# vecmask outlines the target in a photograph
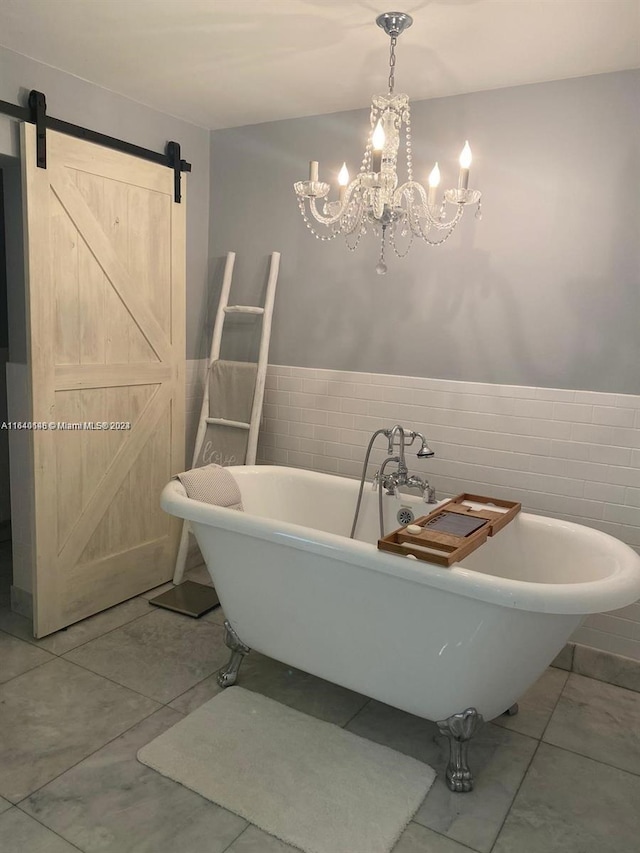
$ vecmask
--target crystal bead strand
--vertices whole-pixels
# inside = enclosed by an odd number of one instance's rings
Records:
[[[299,199],[299,208],[306,226],[314,237],[322,241],[330,241],[339,235],[339,230],[329,235],[324,234],[320,234],[316,232],[307,215],[304,205],[304,199]]]
[[[408,253],[412,245],[414,237],[414,234],[412,230],[409,230],[408,234],[410,235],[408,244],[404,252],[400,252],[397,247],[395,239],[395,232],[392,228],[390,238],[390,242],[396,256],[401,259],[405,257]]]
[[[406,141],[407,172],[409,182],[413,181],[412,166],[412,146],[411,125],[410,108],[408,104],[405,111]]]
[[[381,248],[380,252],[379,261],[375,269],[377,274],[381,275],[385,275],[388,269],[385,260],[385,244],[386,228],[384,225],[382,231],[381,244]]]

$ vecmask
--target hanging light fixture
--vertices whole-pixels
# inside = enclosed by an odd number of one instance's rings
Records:
[[[404,257],[408,252],[415,236],[434,246],[444,243],[461,219],[466,205],[477,204],[476,217],[481,218],[480,192],[468,188],[471,155],[470,144],[466,141],[459,160],[460,168],[457,188],[447,190],[439,198],[440,171],[437,162],[428,177],[428,191],[419,183],[413,180],[413,165],[410,109],[408,95],[394,93],[395,52],[398,36],[413,23],[412,17],[406,13],[390,12],[379,15],[375,22],[390,36],[389,89],[388,94],[373,96],[370,117],[370,130],[359,174],[350,182],[346,163],[338,175],[339,197],[336,201],[327,200],[331,185],[319,180],[317,160],[310,163],[309,180],[296,182],[294,186],[302,216],[311,233],[318,239],[325,241],[343,235],[351,252],[355,250],[364,234],[372,232],[381,239],[381,248],[376,273],[386,274],[385,249],[388,241],[397,257]],[[405,129],[406,170],[407,180],[400,185],[397,168],[403,125]],[[307,212],[306,201],[312,218],[326,228],[324,233],[319,233]],[[447,204],[455,206],[447,219]]]

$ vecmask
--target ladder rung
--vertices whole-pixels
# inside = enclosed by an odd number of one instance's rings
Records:
[[[260,315],[264,314],[264,308],[260,307],[250,306],[237,305],[233,306],[226,306],[224,309],[225,313],[243,313]]]
[[[244,429],[248,430],[250,427],[250,423],[240,422],[223,418],[215,418],[207,417],[206,420],[207,424],[211,424],[222,425]]]

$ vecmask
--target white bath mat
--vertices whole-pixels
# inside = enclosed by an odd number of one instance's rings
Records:
[[[389,853],[436,778],[430,766],[240,687],[231,686],[137,752],[139,761],[253,823],[272,835],[309,853]]]

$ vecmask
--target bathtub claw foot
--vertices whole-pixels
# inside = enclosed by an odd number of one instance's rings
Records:
[[[483,722],[482,716],[473,708],[469,708],[463,712],[455,714],[444,720],[437,722],[440,732],[449,738],[450,746],[450,757],[446,772],[446,778],[449,789],[454,792],[468,792],[473,790],[474,784],[474,778],[468,766],[468,743]]]
[[[519,710],[519,706],[518,703],[514,703],[513,705],[508,708],[504,713],[503,711],[503,715],[513,716],[517,714]]]
[[[225,643],[231,651],[231,655],[226,667],[219,672],[216,679],[218,684],[223,688],[229,687],[235,684],[240,666],[244,657],[250,652],[250,649],[241,641],[233,628],[227,620],[224,624],[225,630]]]

